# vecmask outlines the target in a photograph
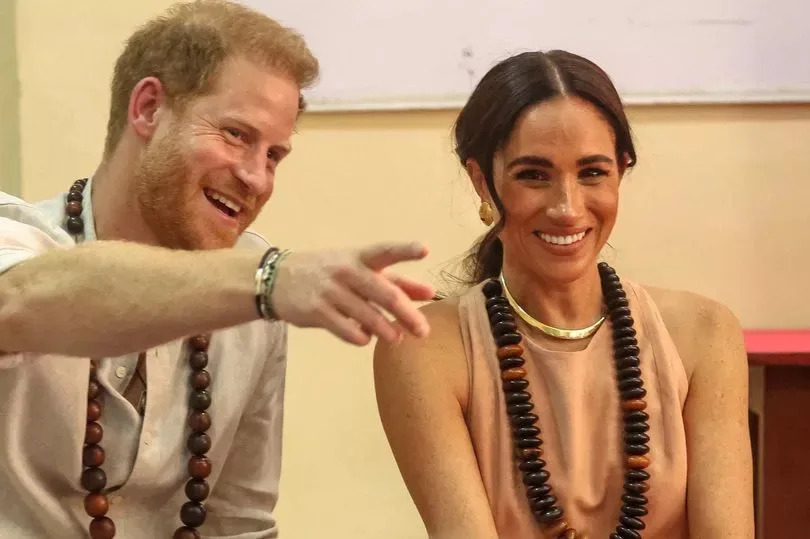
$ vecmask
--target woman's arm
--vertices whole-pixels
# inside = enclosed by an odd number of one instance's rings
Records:
[[[740,324],[729,309],[708,299],[692,294],[670,292],[669,297],[660,308],[683,359],[689,378],[689,388],[684,411],[688,457],[688,476],[687,503],[690,539],[754,539],[752,458],[748,422],[748,377],[747,358]]]
[[[468,392],[467,368],[459,327],[456,304],[449,300],[426,306],[423,310],[432,329],[430,337],[421,340],[408,337],[399,345],[377,344],[374,361],[376,394],[382,423],[401,473],[426,527],[430,539],[497,539],[497,534],[464,417],[463,406]]]

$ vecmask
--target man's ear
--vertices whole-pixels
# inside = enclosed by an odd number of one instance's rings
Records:
[[[161,108],[166,105],[166,95],[163,85],[157,77],[146,77],[138,82],[131,93],[128,111],[128,121],[136,135],[144,141],[150,140],[157,129],[160,117]]]

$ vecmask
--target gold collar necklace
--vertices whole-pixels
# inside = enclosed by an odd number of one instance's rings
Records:
[[[579,329],[563,329],[547,325],[537,320],[530,315],[518,304],[509,291],[502,272],[499,277],[504,294],[510,305],[515,311],[526,323],[535,328],[552,337],[565,340],[577,340],[587,338],[593,335],[605,320],[604,314],[595,322],[591,325],[587,327]]]

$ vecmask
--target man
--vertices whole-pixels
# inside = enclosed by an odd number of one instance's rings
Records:
[[[64,178],[68,193],[34,206],[0,192],[0,453],[0,537],[116,537],[277,537],[273,511],[278,494],[287,322],[304,327],[322,327],[351,344],[366,345],[373,336],[396,342],[403,330],[424,337],[428,323],[410,302],[432,298],[430,287],[382,272],[389,265],[426,256],[420,245],[377,246],[361,250],[287,254],[273,249],[259,236],[246,230],[271,195],[277,166],[291,151],[290,141],[301,107],[300,91],[316,79],[318,64],[298,35],[262,15],[236,4],[210,0],[178,5],[141,28],[130,39],[115,66],[107,141],[102,161],[90,180]]]

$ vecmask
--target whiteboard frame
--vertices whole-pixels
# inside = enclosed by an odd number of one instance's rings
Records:
[[[734,105],[767,105],[810,104],[810,91],[806,93],[798,93],[792,92],[755,95],[749,94],[718,94],[652,95],[636,95],[622,96],[625,106],[657,106],[676,105],[680,106],[699,105],[717,105],[721,106]],[[455,110],[463,107],[468,96],[460,96],[441,100],[414,100],[380,101],[358,101],[312,102],[307,99],[307,112],[320,113],[351,112],[435,111],[440,110]]]

